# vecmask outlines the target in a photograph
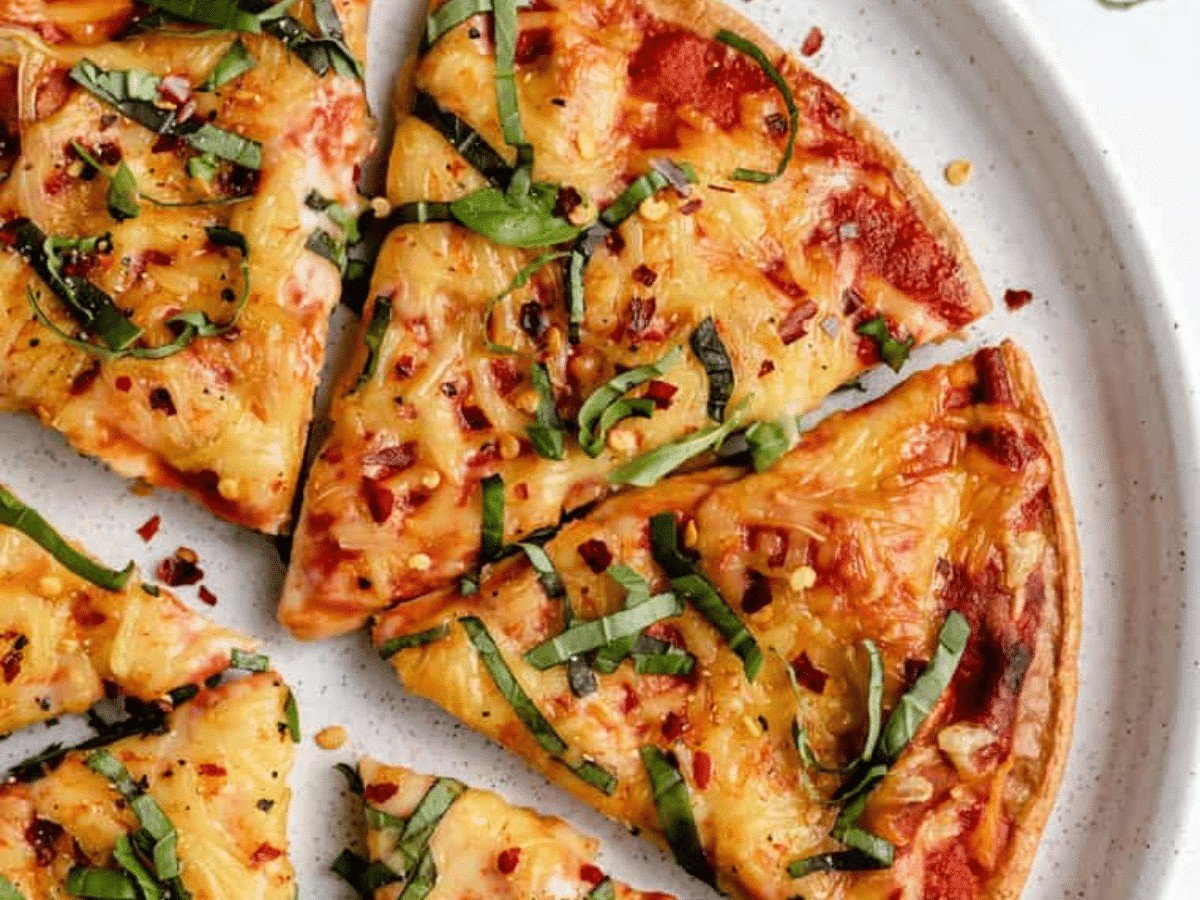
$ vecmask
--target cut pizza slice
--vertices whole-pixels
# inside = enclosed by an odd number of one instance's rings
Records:
[[[106,696],[106,685],[125,696],[148,702],[161,700],[176,689],[199,684],[230,667],[233,653],[252,653],[257,642],[234,631],[223,628],[194,613],[170,593],[138,580],[131,564],[121,571],[109,570],[69,544],[37,513],[0,485],[0,734],[66,713],[81,713]]]
[[[528,7],[497,1],[494,30],[482,4],[434,3],[409,113],[399,121],[389,173],[392,231],[378,259],[356,353],[340,379],[330,435],[312,471],[281,608],[282,622],[303,638],[353,629],[372,611],[446,585],[488,559],[478,540],[484,478],[499,473],[506,483],[507,538],[529,535],[624,484],[643,485],[717,445],[731,431],[763,420],[755,439],[787,443],[796,417],[880,359],[899,369],[912,346],[951,336],[990,308],[986,292],[956,231],[919,180],[885,139],[834,91],[737,14],[709,0],[565,0]]]
[[[365,43],[366,0],[315,0],[261,14],[245,13],[232,3],[93,4],[6,4],[0,11],[0,246],[0,409],[28,412],[63,434],[78,451],[99,457],[123,475],[187,492],[225,519],[273,533],[288,525],[331,313],[339,299],[347,245],[357,239],[359,165],[374,141],[357,64]]]
[[[672,900],[669,894],[638,891],[610,878],[594,862],[599,847],[596,840],[582,836],[562,820],[509,804],[496,793],[469,787],[454,779],[428,776],[366,758],[357,767],[365,804],[369,861],[345,850],[333,867],[365,897],[386,900],[415,895],[433,900],[468,900],[480,897],[501,900],[553,897],[565,900]]]
[[[656,487],[611,498],[544,545],[494,566],[472,597],[449,590],[391,608],[377,622],[375,640],[408,688],[437,702],[594,806],[669,847],[686,870],[739,897],[922,897],[937,900],[1018,896],[1058,786],[1073,717],[1080,589],[1074,526],[1056,439],[1026,356],[1007,344],[919,374],[877,402],[825,419],[765,473],[744,475],[726,468],[670,479]]]
[[[126,738],[99,750],[70,753],[53,771],[30,783],[12,782],[0,787],[0,873],[24,900],[55,900],[68,897],[149,898],[208,900],[294,900],[293,870],[287,854],[288,777],[295,752],[289,724],[290,691],[276,673],[264,672],[203,691],[171,714],[163,732]]]

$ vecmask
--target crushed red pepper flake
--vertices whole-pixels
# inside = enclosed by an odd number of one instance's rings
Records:
[[[711,782],[713,767],[711,756],[705,750],[697,750],[693,756],[693,779],[698,789],[703,790],[707,788]]]
[[[516,868],[519,863],[521,852],[520,847],[510,847],[500,852],[497,857],[496,865],[499,872],[505,875],[511,874]]]
[[[822,29],[814,25],[807,34],[801,46],[801,54],[806,57],[815,55],[822,49],[824,42],[824,35]]]
[[[198,558],[195,552],[185,547],[179,547],[173,556],[163,559],[159,564],[156,570],[156,577],[164,583],[172,587],[184,586],[197,584],[204,576],[204,572],[197,566]]]
[[[612,553],[604,542],[598,539],[592,538],[578,545],[577,551],[593,573],[599,574],[604,572],[611,565],[613,558]]]
[[[152,410],[162,412],[168,416],[174,416],[178,413],[176,407],[170,392],[165,388],[160,386],[152,389],[149,395],[149,402]]]
[[[790,662],[798,683],[802,686],[816,694],[822,694],[829,676],[813,664],[806,652],[802,652]]]
[[[1031,291],[1023,289],[1006,289],[1004,296],[1004,301],[1008,309],[1012,311],[1018,310],[1028,305],[1033,301],[1034,297]]]
[[[207,605],[214,606],[218,604],[218,597],[206,587],[202,585],[199,588],[198,595],[200,600]]]
[[[398,785],[390,782],[381,782],[368,785],[364,788],[364,797],[367,801],[377,804],[386,802],[398,792]]]
[[[161,517],[156,514],[152,516],[137,529],[137,533],[142,540],[147,543],[153,539],[159,530],[161,523]]]

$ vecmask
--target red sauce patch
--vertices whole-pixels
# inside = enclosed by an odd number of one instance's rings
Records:
[[[384,524],[391,516],[395,506],[395,496],[392,490],[375,479],[364,476],[362,481],[361,492],[370,512],[373,521],[378,524]]]
[[[197,770],[201,775],[209,777],[223,777],[227,775],[227,770],[222,766],[210,763],[202,763],[198,765]]]
[[[375,804],[384,803],[395,795],[398,791],[398,785],[391,783],[384,782],[367,785],[364,789],[364,798],[368,801]]]
[[[802,686],[816,694],[822,694],[828,680],[828,675],[813,664],[806,652],[802,651],[799,655],[790,662],[798,683]]]
[[[991,459],[1013,472],[1021,472],[1040,455],[1041,447],[1031,436],[1006,427],[984,427],[968,436],[968,441]]]
[[[693,754],[693,778],[697,788],[703,790],[707,788],[711,782],[713,766],[711,757],[706,751],[698,750]]]
[[[807,34],[801,46],[801,55],[808,57],[813,56],[822,49],[824,42],[824,36],[823,32],[819,27],[813,26]]]
[[[143,541],[148,542],[154,538],[160,528],[161,522],[161,517],[156,514],[151,517],[137,529],[137,533]]]
[[[593,886],[600,884],[606,877],[603,871],[598,867],[590,863],[584,863],[580,869],[580,878],[586,882]]]
[[[34,850],[36,864],[41,867],[49,866],[56,856],[56,844],[65,833],[65,829],[60,825],[47,819],[35,818],[25,831],[25,838],[27,842]]]
[[[604,542],[594,538],[581,543],[577,548],[578,553],[594,574],[604,573],[611,564],[613,559],[612,553]]]
[[[71,396],[79,396],[87,392],[94,384],[100,372],[100,364],[98,360],[94,360],[91,365],[81,371],[73,378],[69,388],[69,392]]]
[[[924,862],[924,883],[922,897],[926,900],[974,900],[980,896],[981,890],[978,879],[970,864],[965,846],[957,842],[939,848],[928,854]]]
[[[1022,289],[1007,289],[1004,295],[1004,301],[1008,309],[1012,311],[1018,310],[1030,304],[1034,298],[1031,291]]]
[[[1012,408],[1016,406],[1015,395],[1002,349],[994,347],[987,347],[979,350],[973,359],[978,379],[975,392],[977,402],[997,405]]]
[[[251,854],[250,861],[251,865],[256,866],[260,865],[278,858],[284,854],[282,850],[264,842]]]
[[[512,873],[517,867],[520,861],[521,849],[518,847],[510,847],[500,852],[497,857],[496,864],[497,870],[502,874],[507,875]]]

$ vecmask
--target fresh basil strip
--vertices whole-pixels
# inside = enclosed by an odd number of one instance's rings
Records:
[[[392,310],[391,299],[380,295],[375,301],[370,322],[364,334],[363,341],[366,348],[366,356],[362,371],[349,393],[357,392],[374,377],[378,368],[380,352],[384,339],[390,325]]]
[[[481,480],[482,504],[482,518],[480,559],[483,564],[492,562],[500,558],[504,546],[505,514],[505,486],[503,478],[499,473],[494,473]]]
[[[535,647],[525,654],[525,659],[532,667],[542,670],[564,663],[571,657],[583,654],[607,645],[614,641],[635,636],[647,627],[664,619],[680,615],[684,605],[674,594],[666,593],[649,599],[645,603],[592,620],[580,623]]]
[[[106,70],[84,57],[69,72],[70,77],[92,94],[119,111],[128,118],[156,133],[178,137],[200,153],[208,153],[250,169],[260,169],[262,162],[262,147],[258,142],[194,118],[181,122],[175,121],[175,112],[156,105],[161,78],[141,70]]]
[[[140,207],[137,201],[140,193],[132,171],[123,160],[114,172],[108,172],[99,161],[80,142],[72,141],[71,145],[75,151],[89,166],[108,180],[108,187],[106,193],[106,206],[110,215],[118,222],[137,217],[140,213]]]
[[[581,406],[578,417],[580,447],[591,457],[598,457],[603,450],[607,431],[617,420],[611,416],[607,428],[602,427],[602,418],[605,412],[629,391],[651,380],[662,376],[679,362],[683,353],[681,347],[675,347],[655,362],[637,367],[614,377],[594,391]],[[621,408],[633,415],[633,406]]]
[[[429,842],[445,814],[453,804],[466,790],[466,786],[453,778],[439,778],[429,788],[406,821],[387,816],[387,827],[396,830],[396,822],[399,826],[398,842],[393,855],[389,860],[389,866],[403,877],[411,878],[418,869],[421,858],[427,853]],[[399,867],[393,864],[398,861],[403,864]],[[372,808],[368,807],[369,821]]]
[[[460,224],[498,244],[505,246],[528,248],[546,247],[572,241],[580,232],[580,228],[554,213],[559,187],[546,183],[529,184],[518,177],[527,169],[520,169],[514,176],[507,192],[491,186],[482,187],[450,203],[450,212]]]
[[[495,57],[495,86],[498,114],[502,133],[507,144],[517,149],[519,165],[531,165],[533,158],[532,148],[524,135],[515,78],[515,61],[519,27],[517,19],[518,0],[493,0],[493,14]]]
[[[443,623],[428,629],[411,634],[399,636],[388,640],[378,648],[379,655],[386,660],[402,650],[410,649],[427,645],[445,638],[449,632],[449,624]]]
[[[385,225],[390,226],[396,226],[410,224],[421,224],[435,222],[449,222],[454,220],[451,210],[451,204],[437,201],[414,201],[395,206],[386,218]]]
[[[791,448],[791,434],[784,424],[774,421],[759,421],[746,428],[745,437],[749,450],[752,464],[756,472],[766,471]]]
[[[430,95],[422,91],[416,91],[411,114],[433,128],[481,175],[495,187],[505,189],[511,181],[512,169],[507,160],[464,120],[443,107]],[[448,3],[439,8],[438,13],[450,7],[453,3]],[[486,2],[490,12],[491,0],[476,0],[476,2]]]
[[[244,44],[241,38],[237,38],[217,62],[210,73],[198,87],[198,91],[214,91],[229,83],[254,68],[257,61]]]
[[[938,634],[938,643],[929,665],[908,691],[902,695],[888,719],[878,748],[880,759],[890,764],[897,760],[948,686],[957,670],[971,633],[971,628],[965,617],[957,611],[951,611]]]
[[[74,867],[67,872],[66,889],[69,895],[96,900],[140,900],[138,891],[130,876],[120,870],[89,867]]]
[[[5,226],[12,239],[12,247],[33,269],[39,277],[65,305],[72,316],[84,330],[101,338],[110,350],[121,351],[128,347],[141,336],[142,331],[121,313],[110,296],[83,277],[63,273],[60,260],[55,251],[66,240],[49,237],[29,219],[19,218]]]
[[[348,789],[357,796],[362,797],[364,793],[364,786],[363,781],[357,769],[347,763],[341,762],[332,767],[346,779]]]
[[[262,20],[255,14],[242,9],[236,0],[147,0],[147,5],[167,13],[172,17],[190,22],[209,25],[225,30],[259,33],[262,29]]]
[[[738,180],[759,183],[767,183],[781,176],[786,170],[792,158],[797,136],[799,120],[799,111],[791,87],[775,65],[758,45],[739,35],[723,28],[715,36],[716,40],[752,58],[759,66],[780,92],[783,97],[789,115],[789,131],[784,153],[774,173],[742,168],[735,169],[733,177]]]
[[[364,75],[363,67],[342,39],[328,36],[319,37],[311,34],[300,21],[290,16],[282,16],[263,22],[262,30],[280,40],[286,48],[318,76],[323,76],[332,70],[337,74],[362,80]]]
[[[691,806],[687,785],[675,764],[655,745],[641,747],[640,755],[650,781],[660,827],[677,862],[691,875],[715,887],[715,874],[704,851]]]
[[[25,900],[19,889],[7,878],[0,874],[0,900]]]
[[[533,568],[544,591],[549,599],[561,599],[567,596],[565,584],[549,556],[543,547],[534,543],[520,542],[515,545],[523,551]]]
[[[47,551],[62,565],[75,574],[103,589],[114,592],[119,591],[125,586],[135,566],[132,561],[121,571],[112,570],[98,564],[72,547],[35,510],[23,503],[6,489],[0,486],[0,524],[20,531]]]
[[[616,887],[612,879],[606,877],[591,890],[583,900],[616,900]],[[4,900],[1,896],[0,900]]]
[[[852,850],[822,853],[791,862],[787,870],[790,877],[798,879],[812,874],[839,871],[847,872],[875,870],[888,867],[875,859],[859,851]]]
[[[882,656],[876,645],[871,640],[863,640],[863,647],[867,654],[870,667],[867,695],[868,730],[863,749],[856,758],[841,766],[832,766],[819,762],[807,738],[807,731],[798,719],[793,723],[793,740],[802,760],[807,767],[828,774],[843,774],[861,765],[870,764],[875,755],[881,733],[884,681],[884,670]],[[785,662],[795,693],[799,693],[794,670]]]
[[[651,596],[649,582],[629,566],[618,563],[610,566],[605,573],[619,584],[626,592],[624,608],[628,610],[648,601]],[[594,656],[593,663],[596,670],[604,674],[610,674],[616,671],[622,661],[630,655],[639,636],[635,635],[613,641],[598,650]]]
[[[305,244],[305,248],[330,262],[344,275],[348,262],[345,246],[327,231],[321,228],[316,228],[309,236]]]
[[[586,782],[607,795],[611,795],[618,784],[615,776],[597,764],[586,760],[579,764],[572,764],[565,759],[568,746],[517,681],[483,622],[473,615],[459,619],[489,673],[492,680],[517,717],[544,750]]]
[[[301,739],[301,735],[298,705],[294,695],[289,688],[284,707],[285,725],[288,733],[293,743],[300,743]]]
[[[713,585],[679,549],[677,522],[673,512],[662,512],[650,518],[651,549],[653,557],[671,579],[672,587],[691,601],[702,615],[712,624],[741,659],[747,679],[753,681],[762,667],[763,657],[755,638]]]
[[[586,312],[584,281],[585,268],[595,250],[614,229],[635,212],[642,202],[671,184],[671,180],[656,168],[634,180],[599,216],[599,220],[585,231],[572,249],[565,286],[565,299],[568,312],[569,343],[579,343],[582,325]],[[689,164],[683,163],[676,166],[690,182],[696,182],[696,173]]]
[[[162,900],[164,893],[162,886],[146,867],[138,856],[131,842],[129,835],[123,834],[116,839],[112,855],[118,864],[133,880],[137,886],[144,900]]]
[[[568,255],[561,251],[550,251],[537,257],[519,270],[504,291],[492,297],[485,308],[483,323],[483,340],[485,347],[489,352],[506,355],[515,355],[519,352],[513,347],[497,343],[491,340],[491,324],[496,306],[517,290],[524,288],[535,274],[547,265]],[[561,459],[561,456],[551,458]]]
[[[565,430],[558,414],[552,384],[545,364],[538,363],[531,367],[531,382],[538,395],[538,403],[536,413],[536,423],[526,427],[527,434],[539,456],[552,460],[562,460],[565,455]]]
[[[271,662],[267,655],[259,653],[249,653],[236,647],[232,649],[230,667],[239,670],[259,673],[268,671]]]
[[[695,355],[705,369],[709,385],[707,408],[709,417],[719,422],[724,418],[726,408],[734,389],[734,375],[732,363],[727,350],[716,328],[713,318],[708,316],[698,324],[691,334],[689,343]]]
[[[894,372],[899,372],[908,359],[911,350],[915,344],[915,338],[910,337],[901,342],[892,335],[885,317],[881,315],[859,325],[856,329],[857,334],[869,337],[876,343],[881,358]]]
[[[696,664],[696,658],[687,651],[662,641],[643,635],[635,641],[632,654],[635,670],[638,674],[657,675],[684,676],[690,675]]]
[[[210,185],[219,171],[220,162],[214,155],[205,153],[192,157],[187,160],[186,168],[189,176]]]
[[[890,867],[895,861],[895,846],[885,839],[856,826],[848,826],[843,828],[835,828],[831,836],[851,849],[857,851],[867,857],[876,861],[882,867]]]
[[[729,415],[723,424],[709,426],[677,441],[661,445],[626,462],[609,473],[608,478],[610,482],[645,487],[652,485],[693,458],[716,448],[734,431],[740,426],[745,401]]]
[[[401,876],[381,862],[369,862],[351,849],[343,849],[330,866],[330,871],[337,875],[350,885],[365,900],[373,900],[378,889],[400,880]]]

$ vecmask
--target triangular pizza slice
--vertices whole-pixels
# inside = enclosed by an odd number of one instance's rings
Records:
[[[547,896],[567,900],[673,900],[667,893],[638,891],[608,877],[595,863],[598,841],[581,835],[562,820],[512,805],[493,792],[469,787],[452,778],[428,776],[366,758],[359,763],[358,772],[365,804],[368,860],[346,850],[333,867],[366,897],[393,900],[408,895],[437,900],[469,900],[483,896],[493,900],[525,900]]]
[[[338,303],[347,245],[357,238],[359,166],[374,141],[358,67],[365,44],[366,0],[312,0],[253,14],[233,3],[75,4],[5,4],[0,13],[0,408],[28,412],[63,434],[78,451],[101,458],[120,474],[188,492],[222,518],[271,533],[288,525],[332,308]]]
[[[190,610],[169,592],[139,580],[131,565],[120,571],[108,569],[66,542],[38,513],[0,485],[0,735],[66,713],[83,712],[106,695],[106,685],[125,696],[148,702],[163,699],[174,689],[198,684],[230,667],[233,652],[252,653],[257,642],[234,631],[218,626]]]
[[[1018,895],[1058,785],[1072,722],[1080,595],[1076,538],[1057,441],[1025,355],[1007,343],[920,373],[878,401],[824,420],[768,470],[744,476],[729,468],[673,478],[654,488],[613,497],[545,543],[494,566],[472,597],[450,590],[395,607],[379,617],[375,639],[408,688],[437,702],[594,806],[669,847],[686,870],[739,897],[921,897],[945,900]]]
[[[787,441],[793,419],[879,360],[899,369],[912,346],[954,334],[989,309],[988,297],[957,233],[924,186],[885,139],[832,89],[735,12],[708,0],[560,0],[532,5],[434,3],[408,109],[397,129],[387,188],[395,228],[379,255],[355,353],[337,387],[333,430],[312,470],[281,610],[282,621],[299,636],[316,637],[353,629],[373,610],[426,593],[470,573],[489,549],[478,541],[486,477],[504,477],[507,538],[528,535],[623,485],[644,485],[716,445],[731,431],[764,420],[753,440]]]
[[[31,783],[11,782],[0,787],[0,896],[37,900],[77,897],[218,900],[294,900],[294,874],[288,857],[287,816],[291,793],[287,781],[295,750],[287,723],[290,692],[278,675],[268,671],[205,690],[170,715],[165,732],[127,738],[99,750],[71,753],[50,773]]]

